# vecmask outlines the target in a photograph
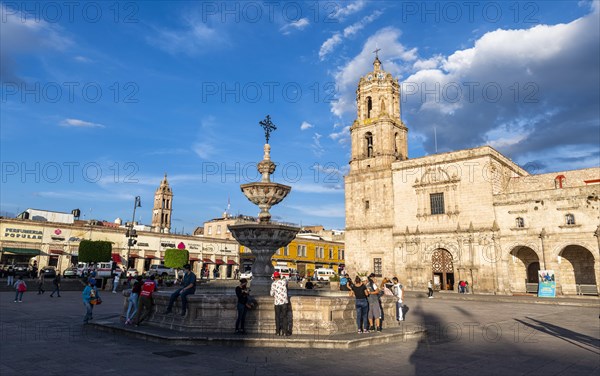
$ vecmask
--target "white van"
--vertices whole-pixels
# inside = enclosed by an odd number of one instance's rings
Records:
[[[318,268],[314,270],[314,272],[313,276],[315,280],[320,281],[329,281],[331,277],[335,276],[336,274],[334,270],[333,269],[325,268]]]
[[[279,272],[282,278],[284,278],[289,279],[290,277],[291,269],[286,266],[282,266],[278,265],[276,266],[274,266],[274,272]]]

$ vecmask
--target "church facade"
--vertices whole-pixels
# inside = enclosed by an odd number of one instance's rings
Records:
[[[600,277],[600,168],[594,168],[532,175],[491,147],[487,146],[408,159],[407,128],[401,120],[400,105],[400,87],[397,80],[384,70],[376,56],[373,70],[360,79],[357,91],[357,118],[351,128],[351,154],[350,169],[345,179],[346,231],[346,269],[352,274],[374,273],[386,277],[397,276],[408,290],[426,290],[429,280],[440,290],[456,290],[459,280],[467,281],[475,293],[516,294],[529,292],[538,285],[538,270],[551,270],[555,272],[557,294],[576,294],[579,285],[596,285]]]

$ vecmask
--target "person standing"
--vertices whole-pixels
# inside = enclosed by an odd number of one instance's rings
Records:
[[[158,291],[157,284],[155,280],[155,275],[151,275],[150,278],[145,281],[141,288],[139,304],[135,321],[135,325],[139,326],[141,322],[145,320],[152,311],[153,299],[153,292]]]
[[[274,281],[271,286],[270,293],[274,300],[276,331],[276,335],[281,336],[287,336],[291,335],[288,326],[288,313],[289,303],[287,286],[287,282],[281,278],[280,273],[276,271],[273,275]]]
[[[404,295],[403,287],[399,282],[398,278],[397,277],[393,277],[392,282],[393,280],[393,285],[392,287],[393,291],[393,295],[398,299],[396,303],[396,317],[397,321],[402,321],[404,320],[403,315],[403,293]]]
[[[45,292],[44,287],[45,277],[42,269],[39,274],[37,284],[38,282],[38,295],[40,295],[44,293]]]
[[[13,265],[9,266],[7,273],[7,286],[13,286],[15,281],[14,280],[16,273],[13,266],[11,266]]]
[[[368,318],[370,330],[382,332],[381,321],[381,310],[379,297],[380,289],[376,281],[374,273],[371,273],[368,278],[367,288],[369,292],[368,299],[369,307],[368,314]]]
[[[93,319],[93,306],[94,308],[93,300],[96,300],[100,298],[96,286],[96,282],[94,278],[90,278],[87,284],[82,293],[83,303],[86,309],[86,313],[83,320],[84,324],[87,324],[89,320]]]
[[[368,295],[368,290],[359,276],[355,278],[354,284],[350,284],[350,295],[355,297],[356,318],[358,330],[358,333],[369,333],[368,325],[368,321],[367,317],[369,304],[367,299]]]
[[[115,271],[114,276],[112,292],[116,294],[117,293],[116,289],[117,290],[119,283],[120,277],[119,273]]]
[[[245,318],[247,311],[248,297],[249,291],[247,288],[247,279],[244,278],[240,280],[240,285],[236,287],[235,291],[237,298],[237,317],[235,325],[235,334],[246,334],[245,329]]]
[[[167,309],[164,314],[171,314],[173,305],[178,297],[181,296],[182,307],[181,308],[181,316],[185,316],[187,309],[187,296],[195,293],[196,287],[196,276],[191,270],[191,265],[187,263],[184,267],[184,275],[182,283],[183,287],[179,288],[174,292],[171,295]]]
[[[14,285],[16,292],[15,298],[14,302],[22,302],[23,295],[26,290],[27,292],[27,286],[25,282],[22,278],[22,276],[17,276],[17,280]]]
[[[139,301],[139,297],[141,292],[142,285],[141,281],[141,277],[137,277],[135,282],[133,284],[130,295],[128,299],[129,305],[128,303],[128,308],[126,314],[125,321],[125,325],[131,325],[133,319],[136,315],[138,310]]]
[[[57,273],[54,278],[53,281],[54,290],[53,291],[50,295],[50,297],[53,297],[56,292],[57,294],[58,295],[56,296],[61,297],[60,292],[60,286],[61,280],[60,275],[57,271]]]
[[[428,298],[433,298],[433,284],[432,280],[429,280],[428,283],[427,288],[428,286]]]
[[[348,277],[346,274],[342,274],[342,276],[340,279],[340,290],[343,291],[349,291],[350,289],[348,286]]]

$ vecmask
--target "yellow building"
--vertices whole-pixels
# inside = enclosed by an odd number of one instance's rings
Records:
[[[318,233],[299,233],[293,241],[286,247],[280,248],[274,255],[272,261],[274,266],[285,266],[291,268],[297,269],[300,276],[312,276],[314,269],[319,268],[332,268],[338,273],[344,269],[345,265],[345,253],[343,240],[325,237]],[[249,249],[240,245],[240,259],[242,271],[250,269],[254,260],[254,257]]]

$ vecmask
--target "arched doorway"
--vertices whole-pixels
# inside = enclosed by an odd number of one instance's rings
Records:
[[[516,246],[510,253],[512,257],[512,262],[509,263],[509,267],[511,291],[520,293],[537,291],[538,277],[538,272],[540,269],[540,264],[538,255],[532,248],[525,246]],[[527,288],[527,284],[529,284],[529,289]]]
[[[591,252],[584,247],[577,245],[569,245],[560,252],[559,275],[559,281],[561,285],[563,294],[577,294],[576,285],[597,285],[594,267],[594,257]]]
[[[437,249],[432,256],[432,269],[434,288],[441,290],[454,290],[454,281],[453,258],[450,252],[444,249]]]

